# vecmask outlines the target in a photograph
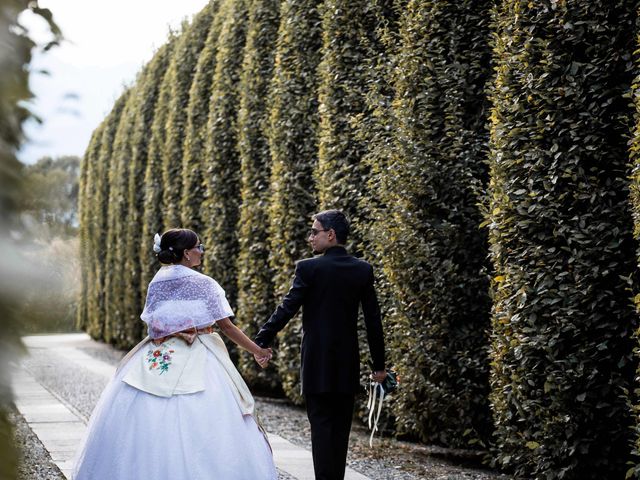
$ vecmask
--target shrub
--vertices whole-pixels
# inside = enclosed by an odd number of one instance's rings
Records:
[[[240,163],[237,145],[237,113],[239,105],[239,81],[246,34],[248,0],[226,0],[220,6],[219,14],[224,16],[219,36],[207,129],[206,159],[207,159],[205,176],[206,196],[202,209],[205,228],[204,237],[208,247],[204,255],[204,267],[208,273],[216,279],[225,291],[232,308],[236,306],[237,299],[236,266],[238,248],[237,231],[240,197]]]
[[[389,46],[384,38],[394,30],[397,16],[392,0],[358,1],[331,0],[325,3],[323,18],[323,36],[322,59],[318,70],[319,80],[319,109],[320,113],[318,167],[315,172],[320,205],[319,209],[337,208],[345,212],[351,221],[351,230],[348,249],[357,256],[363,256],[377,266],[368,238],[374,236],[377,228],[371,215],[377,202],[378,192],[368,188],[371,177],[371,164],[365,161],[372,147],[371,124],[372,105],[367,102],[371,92],[385,82],[382,56],[388,58]],[[370,358],[364,319],[361,314],[358,323],[358,331],[361,363],[366,366]],[[365,396],[357,397],[357,408],[363,418],[367,416]],[[367,385],[370,369],[365,368],[361,370],[362,385]],[[379,286],[381,278],[380,271],[375,273]],[[385,303],[384,294],[380,299]]]
[[[217,6],[218,1],[212,1],[195,16],[191,25],[185,25],[179,39],[176,43],[174,52],[167,72],[171,95],[168,107],[166,123],[166,142],[164,146],[162,157],[162,173],[164,194],[162,198],[163,210],[163,223],[168,227],[180,227],[180,208],[183,191],[183,160],[185,136],[187,130],[189,97],[192,83],[201,51],[204,48]],[[185,191],[184,195],[189,195],[189,191]]]
[[[491,256],[495,268],[491,347],[492,364],[491,397],[496,426],[496,463],[523,478],[622,478],[629,455],[632,421],[624,393],[632,386],[637,362],[633,356],[633,333],[638,323],[631,300],[637,268],[630,220],[627,142],[633,113],[626,95],[632,82],[636,10],[635,2],[574,1],[547,4],[505,0],[497,7],[494,55],[497,75],[491,96],[490,175],[490,206],[487,215]]]
[[[489,2],[428,2],[408,1],[400,20],[399,39],[391,83],[395,91],[387,122],[394,126],[391,138],[383,134],[375,182],[382,206],[377,208],[375,246],[395,303],[388,313],[391,361],[400,372],[404,382],[394,401],[398,433],[448,446],[461,448],[482,445],[487,441],[491,423],[488,401],[488,360],[487,356],[490,304],[485,262],[487,254],[486,234],[477,228],[483,219],[476,203],[488,176],[483,160],[486,150],[486,101],[484,86],[489,76]]]
[[[108,247],[106,238],[108,229],[108,203],[110,187],[109,178],[109,172],[112,167],[112,154],[113,144],[119,122],[128,98],[128,91],[125,91],[116,101],[111,111],[103,122],[102,134],[99,145],[99,151],[95,158],[95,167],[91,170],[96,173],[93,179],[89,179],[94,190],[91,203],[90,216],[93,220],[90,224],[89,233],[89,250],[91,254],[90,271],[89,278],[93,279],[90,293],[88,297],[88,321],[87,332],[95,339],[104,339],[104,330],[106,310],[105,301],[105,289],[107,273],[105,258]]]
[[[316,70],[320,59],[321,37],[321,17],[317,7],[318,2],[307,0],[292,0],[281,3],[280,18],[273,78],[271,86],[268,136],[271,154],[270,196],[268,205],[269,263],[272,269],[275,300],[279,302],[290,287],[296,260],[308,255],[308,246],[304,237],[316,207],[316,194],[312,174],[317,162],[317,127],[318,123]],[[301,320],[297,315],[280,333],[275,361],[285,394],[296,403],[302,403],[299,372],[300,364]]]
[[[80,169],[78,205],[79,216],[79,250],[81,274],[80,288],[76,321],[76,327],[85,330],[89,328],[91,319],[89,315],[89,300],[92,293],[94,281],[94,271],[93,264],[94,256],[90,246],[92,240],[93,220],[91,214],[93,207],[93,194],[95,186],[95,171],[100,148],[100,143],[104,127],[104,121],[93,132],[88,147],[81,160]]]
[[[120,118],[114,139],[113,148],[108,176],[109,190],[107,216],[107,228],[104,236],[106,241],[103,264],[107,273],[105,277],[105,315],[104,340],[121,347],[125,341],[124,334],[126,327],[123,316],[123,308],[124,292],[122,288],[123,282],[123,264],[126,260],[125,235],[125,223],[123,219],[127,218],[127,173],[131,160],[131,133],[135,122],[137,99],[134,93],[134,86],[126,91],[127,99]]]
[[[144,180],[144,195],[142,225],[142,234],[140,248],[140,279],[142,303],[146,296],[146,288],[160,265],[153,251],[153,238],[156,233],[162,233],[166,227],[163,222],[162,201],[163,192],[162,171],[162,155],[163,147],[166,141],[166,132],[165,128],[169,103],[171,102],[170,77],[167,70],[156,77],[148,80],[158,82],[159,90],[152,120]],[[167,55],[169,59],[173,56],[175,47],[180,35],[175,33],[171,33],[168,40],[168,50]]]
[[[134,93],[137,98],[136,117],[131,132],[131,160],[127,170],[127,216],[122,220],[125,224],[125,232],[127,259],[123,264],[123,306],[121,314],[121,321],[125,326],[121,342],[123,346],[134,346],[145,334],[140,316],[144,305],[142,292],[146,291],[146,285],[141,284],[141,270],[140,243],[152,244],[153,238],[143,237],[144,181],[149,151],[149,132],[152,127],[156,103],[160,92],[160,83],[157,79],[162,77],[167,68],[174,43],[169,42],[161,46],[138,76]]]
[[[213,79],[216,67],[216,60],[218,44],[218,39],[225,15],[219,13],[220,2],[216,1],[211,4],[213,20],[204,46],[199,55],[189,93],[189,101],[187,109],[187,123],[184,144],[183,163],[182,167],[183,175],[183,189],[180,204],[181,225],[185,228],[191,228],[201,236],[205,231],[201,210],[205,197],[204,171],[207,167],[208,161],[206,154],[207,128],[207,122]]]
[[[237,267],[238,299],[237,324],[249,337],[254,336],[262,324],[268,319],[274,308],[272,273],[268,260],[269,253],[267,211],[269,196],[269,181],[271,158],[266,131],[268,119],[267,99],[269,95],[269,85],[273,73],[275,45],[279,22],[279,0],[254,0],[249,7],[247,39],[240,84],[240,108],[238,114],[238,143],[241,166],[241,204],[238,228],[239,248]],[[280,385],[275,368],[258,369],[252,354],[245,351],[239,351],[239,368],[247,382],[255,388],[274,390]]]

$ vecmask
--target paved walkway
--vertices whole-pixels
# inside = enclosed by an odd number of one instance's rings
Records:
[[[16,407],[51,455],[53,460],[67,478],[70,478],[73,457],[86,428],[86,418],[72,405],[54,392],[46,388],[26,370],[17,364],[12,375]],[[66,334],[22,337],[30,352],[34,350],[49,352],[79,366],[94,377],[99,377],[105,385],[116,369],[112,363],[95,358],[78,348],[93,341],[85,334]],[[279,435],[269,433],[269,439],[274,452],[274,459],[278,469],[299,480],[314,480],[311,452],[295,445]],[[370,480],[365,476],[348,468],[345,480]]]

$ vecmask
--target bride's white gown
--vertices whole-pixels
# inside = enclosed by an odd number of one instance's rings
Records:
[[[105,389],[90,419],[86,436],[77,456],[72,479],[77,480],[266,480],[278,479],[269,445],[252,416],[243,414],[233,392],[233,384],[215,355],[207,350],[206,360],[205,389],[201,392],[161,397],[137,389],[122,381],[130,368],[138,362],[148,349],[142,347],[116,374]]]

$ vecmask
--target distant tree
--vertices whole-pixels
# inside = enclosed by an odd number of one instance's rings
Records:
[[[30,215],[38,222],[48,226],[49,234],[67,236],[76,234],[78,226],[78,193],[80,161],[80,157],[74,156],[63,156],[58,158],[44,157],[32,165],[27,165],[24,169],[24,193],[21,200],[21,211]]]

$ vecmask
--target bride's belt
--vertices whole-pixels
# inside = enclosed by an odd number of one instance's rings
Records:
[[[208,326],[201,328],[196,328],[185,330],[178,332],[162,337],[157,338],[152,340],[153,344],[159,345],[165,341],[172,337],[182,338],[184,340],[191,346],[199,334],[210,334],[214,332],[213,326]]]

